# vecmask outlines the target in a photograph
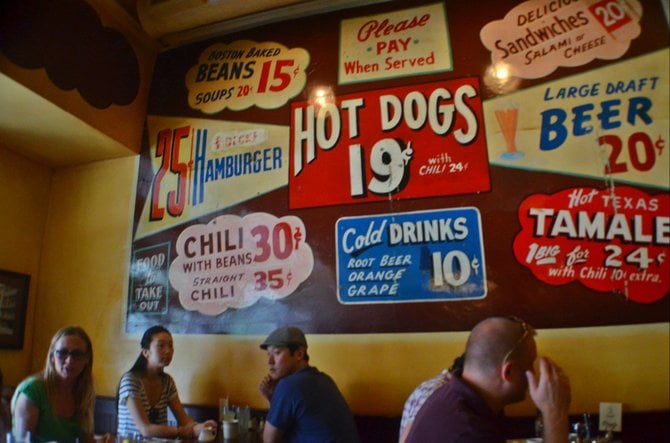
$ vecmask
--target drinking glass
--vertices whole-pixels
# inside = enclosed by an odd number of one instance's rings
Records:
[[[250,410],[249,406],[246,406],[238,408],[238,412],[239,430],[242,435],[248,432],[249,425],[250,419]]]
[[[219,422],[221,422],[225,420],[225,413],[228,411],[229,403],[228,397],[224,397],[219,399]]]
[[[501,158],[507,160],[512,160],[517,159],[523,156],[523,153],[517,149],[516,142],[517,125],[519,108],[517,104],[511,103],[506,103],[502,106],[499,106],[494,112],[497,121],[505,142],[505,152],[501,154]]]

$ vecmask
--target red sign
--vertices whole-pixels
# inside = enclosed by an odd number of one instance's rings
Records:
[[[525,199],[519,208],[519,218],[522,228],[514,242],[514,253],[519,262],[530,269],[537,278],[549,284],[559,285],[578,280],[588,288],[598,291],[609,291],[623,293],[628,299],[642,303],[651,303],[666,296],[670,288],[670,194],[649,195],[633,187],[618,186],[611,189],[573,188],[550,195],[537,194]]]
[[[478,80],[474,77],[427,84],[367,92],[339,97],[323,102],[300,102],[292,104],[289,194],[291,208],[299,208],[378,201],[392,199],[407,199],[488,191],[490,184],[481,97]]]
[[[625,7],[617,0],[602,0],[589,6],[589,10],[593,15],[601,26],[609,33],[610,33],[633,21]]]

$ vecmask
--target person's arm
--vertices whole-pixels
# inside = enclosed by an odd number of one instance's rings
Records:
[[[161,437],[168,438],[191,437],[193,433],[192,429],[183,428],[179,426],[176,427],[172,426],[156,424],[151,423],[143,407],[140,399],[135,397],[128,397],[126,400],[126,406],[132,418],[135,425],[143,437]]]
[[[269,422],[266,421],[264,428],[263,435],[263,443],[279,443],[283,441],[282,439],[283,433],[280,429],[277,428]]]
[[[403,430],[399,438],[399,442],[397,443],[404,443],[408,436],[412,426],[414,420],[413,419],[409,421],[408,421]]]
[[[39,410],[35,404],[23,393],[19,392],[13,406],[13,418],[15,430],[21,440],[29,431],[33,435],[34,435],[39,418]]]
[[[102,439],[103,443],[115,443],[115,439],[113,435],[109,433],[105,433],[102,437]],[[88,434],[83,437],[85,442],[90,443],[96,443],[97,441],[95,435],[91,434]]]
[[[543,439],[544,443],[563,443],[568,440],[569,422],[568,414],[571,397],[570,387],[568,378],[559,367],[551,360],[543,357],[539,359],[539,378],[531,371],[526,371],[529,387],[529,392],[532,399],[542,414],[544,435]]]
[[[284,432],[270,421],[274,417],[273,412],[274,411],[272,401],[277,388],[278,380],[273,379],[268,373],[262,380],[259,386],[260,393],[270,402],[270,410],[268,411],[268,415],[265,422],[263,433],[263,443],[278,443],[283,442],[283,436]],[[281,401],[282,395],[278,395],[276,401]],[[274,404],[276,409],[282,405]]]
[[[198,437],[201,431],[206,427],[216,428],[217,424],[216,421],[208,420],[202,423],[194,422],[187,414],[180,400],[178,395],[174,395],[169,402],[169,406],[179,425],[186,433],[189,429],[193,437]],[[182,434],[182,436],[189,436],[190,434]]]

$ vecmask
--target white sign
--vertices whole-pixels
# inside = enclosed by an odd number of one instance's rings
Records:
[[[601,402],[599,412],[599,431],[608,431],[621,432],[622,428],[622,403],[611,403]]]

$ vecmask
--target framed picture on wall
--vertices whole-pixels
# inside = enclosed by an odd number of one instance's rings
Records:
[[[8,271],[0,270],[0,348],[7,349],[22,349],[23,345],[28,295],[29,291],[30,277],[29,275]]]

